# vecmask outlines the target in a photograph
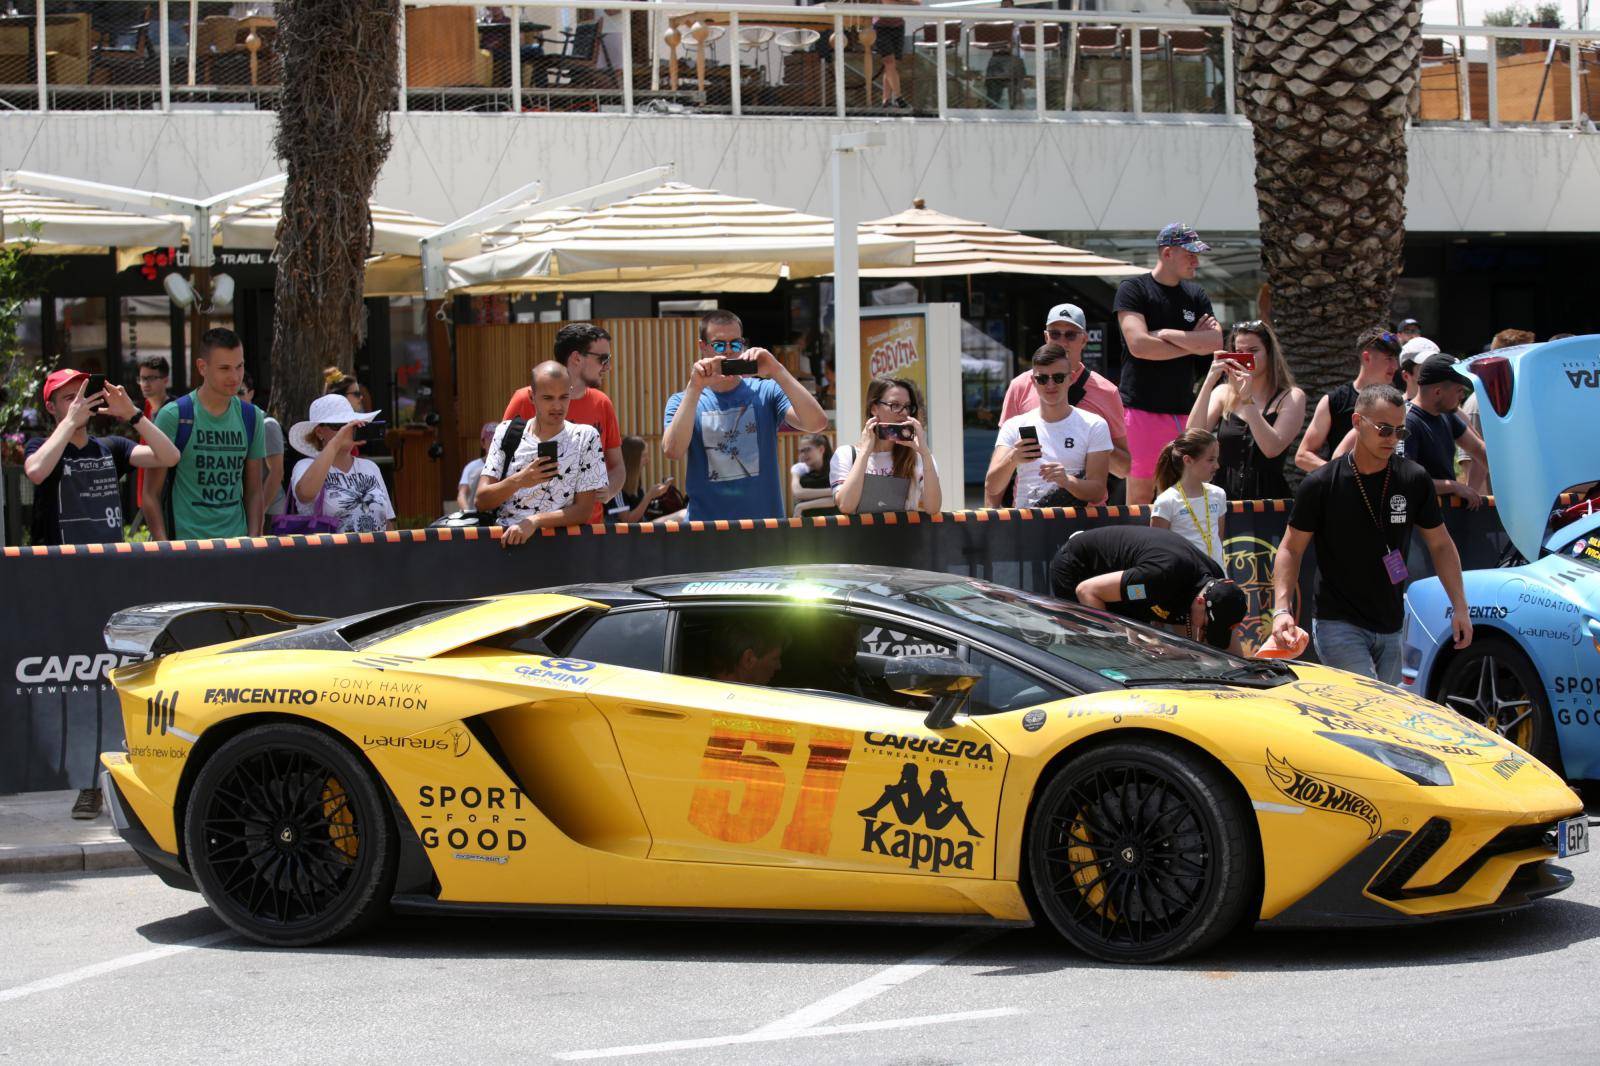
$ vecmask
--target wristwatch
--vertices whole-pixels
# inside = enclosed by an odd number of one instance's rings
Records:
[[[1281,615],[1286,615],[1292,617],[1294,613],[1291,609],[1285,608],[1276,608],[1271,612],[1271,617],[1275,619],[1277,617]]]
[[[132,427],[136,426],[143,420],[145,416],[143,412],[137,409],[128,421],[129,426]]]

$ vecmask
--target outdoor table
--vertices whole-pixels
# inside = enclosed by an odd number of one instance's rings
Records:
[[[781,28],[806,28],[822,30],[825,39],[833,29],[835,15],[821,11],[799,7],[791,9],[775,9],[771,15],[741,15],[741,19],[749,19],[748,25]],[[677,33],[668,35],[670,87],[676,92],[679,80],[677,50],[683,30],[692,37],[694,24],[705,26],[728,25],[731,16],[723,12],[692,12],[670,18],[670,25]],[[873,59],[872,46],[877,36],[867,17],[847,16],[841,20],[844,30],[860,27],[858,38],[863,48],[866,92],[870,101]],[[705,57],[705,41],[696,39],[696,74],[699,90],[704,93],[706,86]],[[732,39],[733,62],[737,64],[739,42]]]

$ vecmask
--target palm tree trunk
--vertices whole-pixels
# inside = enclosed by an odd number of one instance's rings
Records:
[[[1421,0],[1230,0],[1238,68],[1238,100],[1255,133],[1256,181],[1263,261],[1270,290],[1272,320],[1291,365],[1312,398],[1356,375],[1355,337],[1363,328],[1386,321],[1396,279],[1403,265],[1407,149],[1404,130],[1420,52]]]
[[[322,392],[322,367],[336,365],[348,371],[365,335],[364,268],[371,246],[370,196],[390,146],[388,118],[396,99],[398,71],[398,0],[283,0],[277,6],[279,48],[283,57],[283,85],[275,147],[289,174],[277,236],[271,410],[286,424],[304,418],[308,404]]]

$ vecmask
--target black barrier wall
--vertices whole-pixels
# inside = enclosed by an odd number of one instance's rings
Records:
[[[508,551],[485,530],[437,530],[206,542],[7,549],[0,561],[0,661],[6,682],[0,693],[0,793],[91,786],[98,752],[123,747],[123,732],[114,694],[103,678],[119,659],[104,649],[102,627],[112,613],[126,607],[159,601],[208,600],[271,605],[299,613],[335,616],[422,599],[489,595],[581,581],[609,581],[787,563],[823,562],[910,567],[968,576],[1037,592],[1049,592],[1047,563],[1073,531],[1106,525],[1148,523],[1147,508],[1112,508],[952,513],[934,516],[892,514],[673,527],[581,527],[542,536]],[[1250,592],[1252,635],[1259,640],[1270,607],[1272,562],[1288,517],[1283,501],[1235,503],[1225,528],[1230,575]],[[1494,566],[1506,541],[1491,508],[1447,511],[1445,517],[1469,567]],[[1426,551],[1415,545],[1411,573],[1427,574]],[[1308,558],[1302,586],[1307,603],[1313,562]]]

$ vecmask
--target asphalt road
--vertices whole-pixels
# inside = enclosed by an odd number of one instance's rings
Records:
[[[1600,855],[1572,859],[1576,887],[1517,915],[1403,930],[1249,934],[1186,966],[1122,969],[1087,961],[1038,931],[973,932],[900,926],[730,925],[667,922],[398,918],[363,940],[326,948],[280,951],[261,948],[227,933],[196,895],[171,890],[147,874],[28,875],[0,882],[0,1060],[22,1063],[310,1062],[598,1061],[744,1063],[1159,1062],[1362,1060],[1572,1062],[1591,1054],[1590,986],[1600,969]]]

